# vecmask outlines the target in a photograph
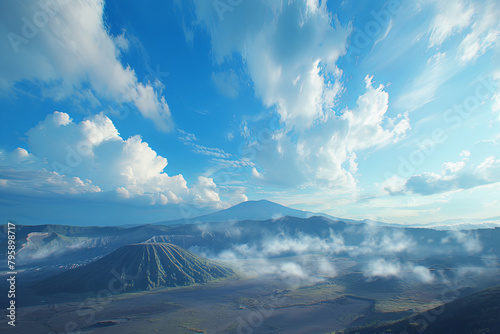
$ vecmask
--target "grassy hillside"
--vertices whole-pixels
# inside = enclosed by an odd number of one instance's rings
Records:
[[[396,333],[413,334],[421,333],[432,334],[452,333],[457,334],[467,334],[500,333],[500,286],[496,286],[470,295],[456,300],[439,307],[397,322],[389,325],[373,326],[351,329],[344,332],[347,334],[392,334]]]
[[[102,258],[85,266],[71,270],[36,283],[32,287],[44,293],[68,292],[72,293],[93,292],[112,287],[119,289],[120,284],[124,287],[124,291],[148,290],[159,287],[168,287],[183,286],[205,282],[234,275],[234,271],[229,267],[217,262],[202,258],[178,246],[166,243],[143,243],[124,246]]]

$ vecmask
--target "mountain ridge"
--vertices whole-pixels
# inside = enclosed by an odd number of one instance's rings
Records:
[[[228,208],[210,213],[190,218],[170,220],[154,223],[154,225],[170,225],[183,224],[206,223],[240,221],[253,220],[258,221],[281,218],[287,216],[301,218],[309,218],[315,216],[320,216],[334,220],[353,221],[349,219],[342,219],[322,213],[317,213],[309,211],[293,209],[277,203],[267,200],[248,200],[240,203]]]

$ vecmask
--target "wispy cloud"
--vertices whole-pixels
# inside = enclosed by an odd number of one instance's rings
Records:
[[[192,152],[203,155],[210,156],[220,159],[226,159],[232,157],[232,155],[219,148],[208,147],[195,143],[198,141],[197,137],[193,134],[180,130],[178,131],[182,134],[178,139],[186,145],[191,146]]]
[[[437,13],[430,27],[429,47],[433,47],[435,46],[440,47],[444,41],[454,34],[471,25],[474,12],[474,6],[465,2],[466,1],[458,1],[448,2],[436,1],[434,2],[436,7]]]

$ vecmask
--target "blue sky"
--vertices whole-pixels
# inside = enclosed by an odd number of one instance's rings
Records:
[[[0,201],[2,217],[22,223],[105,224],[145,223],[196,215],[250,200],[267,199],[296,208],[326,213],[341,217],[417,225],[448,220],[499,221],[500,208],[500,70],[499,66],[500,6],[495,0],[471,1],[312,1],[179,0],[163,1],[48,1],[0,2],[0,132]]]

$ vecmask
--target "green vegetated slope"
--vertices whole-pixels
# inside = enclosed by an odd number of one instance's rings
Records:
[[[144,243],[127,245],[120,248],[98,260],[82,267],[70,270],[36,283],[32,287],[44,293],[50,293],[67,292],[71,293],[92,292],[113,288],[128,291],[148,290],[160,287],[170,287],[185,286],[197,283],[202,283],[234,275],[233,269],[223,264],[200,257],[178,246],[167,243]]]
[[[496,286],[488,289],[483,290],[443,305],[439,307],[397,322],[389,325],[375,326],[370,326],[352,329],[345,331],[346,334],[400,334],[398,333],[411,334],[421,333],[430,334],[441,334],[445,333],[466,334],[500,333],[500,286]]]

